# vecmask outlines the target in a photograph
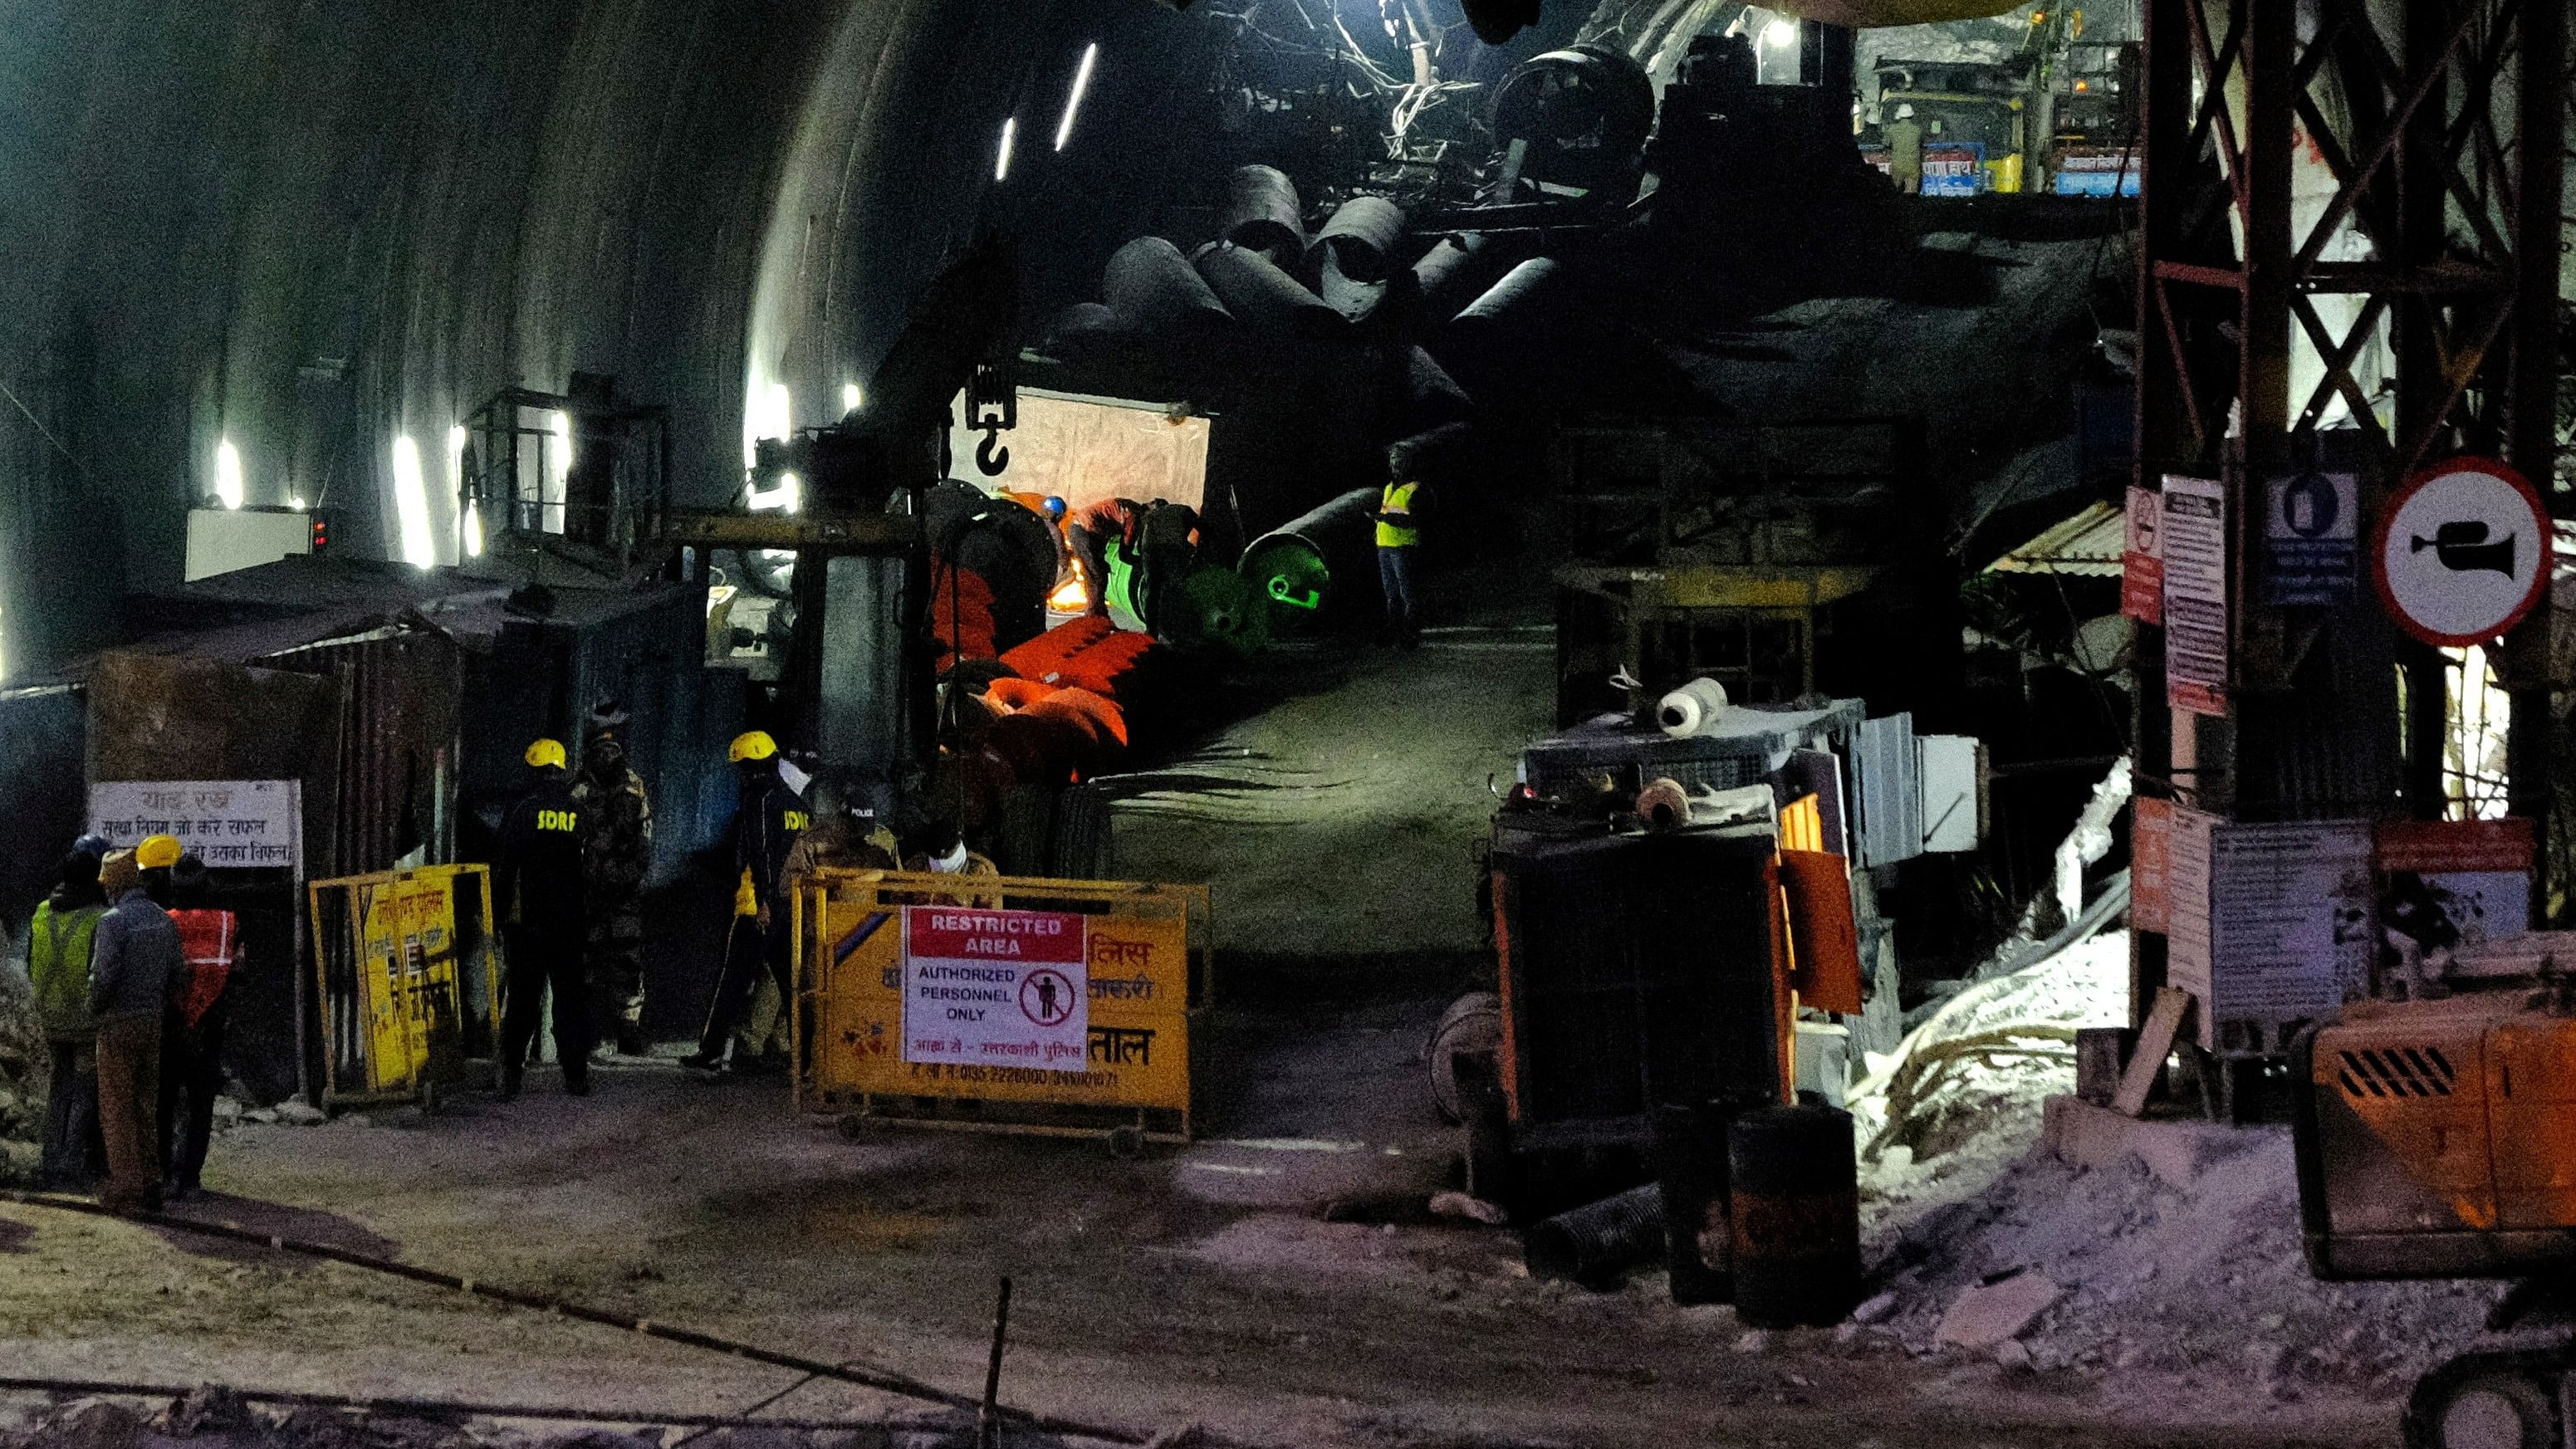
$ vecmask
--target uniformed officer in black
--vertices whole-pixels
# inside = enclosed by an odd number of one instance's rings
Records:
[[[784,897],[784,866],[795,836],[809,825],[804,802],[779,773],[776,743],[766,732],[753,730],[736,737],[728,753],[738,772],[739,804],[733,830],[737,888],[725,964],[712,999],[699,1049],[682,1064],[695,1070],[727,1071],[732,1035],[757,988],[759,972],[766,967],[785,1001],[792,1000],[791,959],[792,906]]]
[[[584,970],[584,820],[569,779],[567,752],[562,742],[549,738],[532,742],[524,756],[535,778],[534,788],[512,807],[504,823],[501,859],[494,876],[494,904],[507,948],[499,1098],[505,1102],[516,1097],[549,982],[552,986],[554,1040],[568,1093],[586,1096],[593,1030]]]

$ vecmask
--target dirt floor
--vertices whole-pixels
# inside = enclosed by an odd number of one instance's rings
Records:
[[[1547,636],[1460,590],[1420,653],[1281,660],[1277,704],[1156,777],[1129,782],[1117,846],[1126,873],[1212,881],[1231,968],[1201,1141],[1119,1161],[1101,1143],[881,1128],[848,1137],[831,1118],[797,1118],[775,1080],[703,1084],[662,1061],[602,1070],[593,1098],[566,1099],[545,1072],[509,1107],[470,1095],[440,1110],[228,1131],[187,1214],[334,1244],[970,1394],[981,1388],[997,1280],[1014,1280],[1004,1400],[1145,1436],[1195,1422],[1223,1439],[1263,1445],[1591,1445],[1898,1446],[2394,1443],[2394,1405],[2360,1392],[2281,1399],[2222,1363],[2091,1375],[1931,1349],[1891,1326],[1748,1334],[1727,1308],[1675,1308],[1655,1272],[1601,1296],[1529,1279],[1504,1228],[1326,1221],[1334,1202],[1425,1195],[1451,1182],[1456,1142],[1430,1110],[1417,1057],[1453,970],[1483,942],[1470,891],[1489,771],[1508,778],[1513,747],[1546,724]],[[336,1265],[28,1205],[0,1205],[0,1379],[63,1378],[415,1397],[578,1410],[604,1423],[655,1424],[670,1415],[752,1413],[779,1420],[918,1421],[922,1406],[781,1370]],[[0,1441],[46,1411],[41,1396],[0,1394]],[[108,1449],[145,1440],[66,1428],[57,1410],[48,1439]],[[571,1432],[487,1419],[474,1432],[484,1442]],[[802,1442],[956,1443],[953,1427],[903,1436]]]

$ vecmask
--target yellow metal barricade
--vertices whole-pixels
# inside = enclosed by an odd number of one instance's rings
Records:
[[[1185,1140],[1191,1133],[1194,1026],[1211,999],[1207,887],[833,870],[795,880],[797,1104],[800,1110],[841,1110],[932,1125],[1074,1135],[1130,1126],[1156,1140]]]
[[[500,993],[486,866],[449,865],[315,882],[308,888],[319,1008],[324,1107],[430,1099],[439,1087],[457,1082],[467,1057],[493,1055],[498,1041]]]

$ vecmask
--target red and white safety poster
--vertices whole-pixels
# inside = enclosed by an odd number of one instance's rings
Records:
[[[976,909],[946,906],[906,906],[904,910],[903,1061],[918,1064],[953,1064],[1076,1073],[1085,1071],[1088,1039],[1087,918],[1079,913]]]

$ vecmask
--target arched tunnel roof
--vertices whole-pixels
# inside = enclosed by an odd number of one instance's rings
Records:
[[[107,630],[118,589],[175,582],[186,509],[210,490],[218,441],[233,442],[251,504],[305,500],[337,510],[343,546],[393,554],[392,439],[418,440],[438,536],[454,539],[454,497],[436,472],[440,440],[487,396],[512,384],[561,391],[574,370],[615,374],[623,397],[672,406],[673,479],[682,502],[721,504],[740,486],[746,398],[785,384],[797,426],[826,421],[888,343],[918,286],[983,222],[1044,214],[1057,241],[1151,222],[1150,179],[1129,146],[1203,35],[1170,10],[1132,0],[341,0],[30,0],[0,36],[0,384],[0,570],[17,647],[56,657]],[[1082,49],[1105,49],[1085,107],[1104,121],[1096,145],[1049,152],[1058,108]],[[1017,111],[1023,136],[1012,188],[992,179],[999,122]]]

